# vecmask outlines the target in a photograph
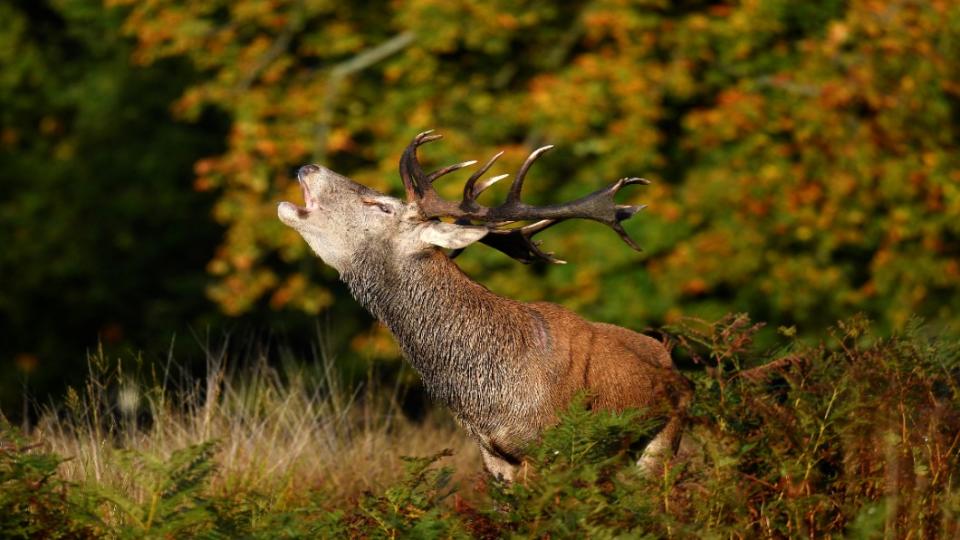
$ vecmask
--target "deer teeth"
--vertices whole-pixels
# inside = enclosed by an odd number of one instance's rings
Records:
[[[300,175],[298,175],[298,181],[300,185],[305,205],[303,208],[307,211],[312,211],[318,209],[319,205],[316,199],[312,195],[308,186],[307,180]]]

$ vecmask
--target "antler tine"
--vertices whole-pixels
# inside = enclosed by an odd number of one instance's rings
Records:
[[[418,147],[429,142],[442,138],[442,135],[433,133],[433,129],[418,134],[407,147],[404,151],[401,157],[399,166],[400,174],[404,184],[408,200],[415,200],[421,198],[430,186],[424,177],[424,173],[417,159],[417,151]]]
[[[566,264],[566,261],[555,258],[552,252],[545,252],[539,248],[541,242],[533,241],[532,236],[560,222],[560,220],[546,219],[525,226],[508,229],[494,229],[480,241],[501,251],[524,264],[528,264],[538,260],[558,264]]]
[[[426,180],[431,183],[435,182],[440,177],[462,168],[476,164],[478,160],[469,160],[459,163],[453,164],[433,172],[427,176]]]
[[[535,234],[544,230],[559,222],[558,220],[552,219],[546,219],[521,227],[521,230],[524,234],[531,235]]]
[[[420,133],[415,137],[411,145],[414,146],[414,151],[418,147],[426,143],[443,138],[442,134],[434,133],[434,130],[430,129]]]
[[[558,220],[546,219],[521,227],[506,229],[493,228],[487,236],[483,238],[481,242],[500,251],[525,264],[529,264],[539,260],[556,264],[566,264],[566,261],[555,258],[553,252],[545,252],[540,249],[541,242],[531,240],[533,236],[559,222]],[[455,258],[463,252],[464,248],[450,251],[449,258]],[[470,224],[470,219],[461,218],[455,222],[461,224]],[[504,222],[497,225],[507,225],[511,222]]]
[[[623,227],[620,222],[618,222],[610,226],[626,244],[636,251],[640,252],[642,249],[629,235]]]
[[[525,161],[518,172],[512,184],[507,197],[507,204],[516,204],[520,202],[520,195],[522,188],[523,182],[528,171],[532,165],[541,155],[555,147],[552,145],[548,145],[539,148],[532,152]]]
[[[479,183],[475,188],[473,195],[474,199],[478,196],[484,191],[493,185],[501,180],[510,176],[510,174],[506,173],[489,178],[484,181]]]
[[[506,176],[504,175],[498,176],[484,182],[479,189],[474,189],[476,182],[504,153],[504,151],[500,151],[492,157],[476,172],[468,179],[464,186],[461,207],[465,209],[474,209],[476,205],[475,199],[481,192],[494,182]]]

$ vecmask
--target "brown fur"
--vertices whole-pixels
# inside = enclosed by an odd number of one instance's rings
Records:
[[[587,393],[590,407],[603,410],[646,409],[649,416],[663,417],[666,425],[651,443],[642,465],[651,469],[677,449],[691,392],[689,383],[675,368],[664,346],[652,338],[612,324],[589,322],[566,308],[548,302],[524,303],[498,296],[468,277],[440,251],[435,249],[392,270],[382,262],[395,260],[371,246],[371,259],[356,260],[352,266],[359,271],[344,276],[357,298],[393,331],[409,360],[420,373],[433,397],[446,404],[480,445],[487,468],[496,475],[511,479],[527,448],[543,430],[557,421],[557,415],[579,393]],[[385,268],[384,274],[370,275],[375,268]],[[473,372],[482,374],[482,383],[477,383]]]

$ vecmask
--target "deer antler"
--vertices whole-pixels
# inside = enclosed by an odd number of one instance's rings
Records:
[[[496,154],[466,181],[461,202],[442,199],[432,186],[437,179],[456,170],[475,164],[476,160],[449,165],[430,174],[424,172],[417,158],[417,150],[421,145],[439,139],[441,135],[427,131],[417,135],[402,154],[399,167],[409,202],[416,202],[424,219],[451,217],[461,224],[480,222],[486,224],[491,232],[481,241],[524,263],[540,260],[556,263],[564,262],[541,250],[538,242],[531,240],[534,235],[562,221],[569,219],[587,219],[600,222],[610,227],[632,248],[639,251],[640,247],[628,236],[620,223],[643,209],[645,205],[636,206],[615,204],[614,197],[624,186],[635,184],[650,184],[648,180],[641,178],[623,178],[607,187],[568,203],[536,207],[525,203],[519,199],[525,177],[532,164],[553,146],[541,147],[530,154],[516,174],[505,201],[498,206],[486,207],[477,203],[476,198],[492,184],[510,175],[499,175],[478,183],[479,179],[504,152]],[[519,221],[536,221],[524,226],[509,226]]]

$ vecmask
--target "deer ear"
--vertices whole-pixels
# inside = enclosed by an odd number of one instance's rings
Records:
[[[489,231],[485,226],[460,225],[438,221],[432,221],[424,224],[420,229],[420,238],[423,242],[444,248],[453,249],[462,249],[483,238]]]

